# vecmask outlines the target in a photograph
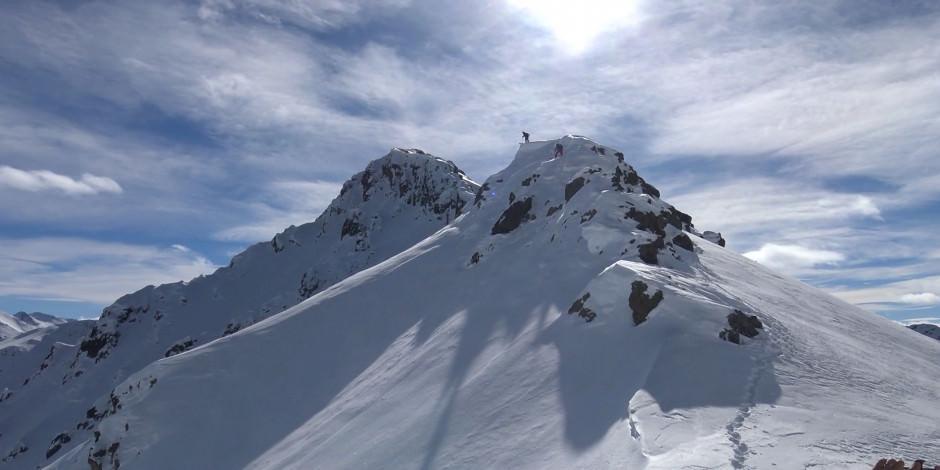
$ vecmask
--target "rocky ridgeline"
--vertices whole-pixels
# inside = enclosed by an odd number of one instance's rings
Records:
[[[527,224],[538,224],[542,231],[561,238],[566,227],[594,223],[596,217],[604,220],[599,225],[616,232],[626,245],[620,248],[620,255],[625,258],[636,257],[649,264],[659,264],[666,256],[679,260],[678,250],[693,254],[694,245],[687,232],[723,246],[725,240],[717,233],[700,234],[693,226],[691,217],[661,200],[659,191],[637,174],[634,168],[625,162],[623,153],[604,147],[585,138],[569,136],[555,142],[525,144],[510,167],[487,180],[476,193],[473,204],[478,207],[506,204],[490,229],[491,236],[508,235]],[[557,142],[565,146],[565,156],[555,159],[551,155],[551,147]],[[471,255],[472,260],[481,261],[487,254],[485,249]],[[590,241],[591,235],[587,233],[584,237]]]
[[[187,341],[204,343],[228,334],[290,307],[351,274],[383,260],[396,253],[373,253],[371,242],[373,235],[382,237],[383,224],[396,219],[422,219],[407,241],[395,248],[403,249],[460,216],[477,186],[452,162],[432,156],[419,149],[396,149],[387,155],[370,163],[365,170],[355,175],[344,184],[339,195],[315,222],[291,227],[278,234],[267,244],[258,244],[236,256],[228,266],[211,275],[198,278],[188,283],[181,282],[157,287],[150,286],[120,299],[104,311],[98,323],[81,344],[80,354],[96,362],[107,358],[120,341],[125,324],[145,322],[156,325],[167,317],[186,311],[203,312],[214,307],[212,300],[221,305],[226,290],[239,290],[238,285],[266,268],[277,269],[279,276],[296,278],[293,282],[270,286],[249,302],[237,306],[243,313],[228,311],[220,315],[216,334],[206,338],[164,338],[166,343],[173,345],[173,353],[181,352],[179,345]],[[323,266],[323,254],[342,253],[350,250],[362,255],[347,260],[346,265],[339,263]],[[207,290],[212,290],[211,299],[204,298]],[[291,284],[297,287],[285,291]],[[198,300],[199,305],[189,305]]]
[[[724,246],[725,241],[719,232],[697,232],[691,217],[660,199],[660,191],[641,177],[626,161],[623,153],[578,136],[568,136],[558,140],[523,144],[510,167],[486,180],[474,197],[473,206],[481,210],[473,216],[492,219],[489,235],[469,257],[468,266],[480,264],[493,257],[506,246],[517,246],[518,240],[533,243],[540,240],[549,246],[584,247],[593,255],[604,256],[612,263],[618,260],[636,260],[645,264],[683,270],[697,263],[696,243],[706,242]],[[622,287],[628,293],[629,313],[635,326],[643,323],[664,298],[663,290],[647,291],[647,284],[639,279]],[[591,323],[598,313],[591,305],[592,292],[588,291],[574,301],[568,311]],[[742,335],[732,324],[722,338],[735,342]],[[553,158],[552,153],[556,142],[564,146],[564,157]]]

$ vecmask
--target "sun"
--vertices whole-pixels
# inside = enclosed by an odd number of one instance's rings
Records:
[[[538,24],[551,32],[558,42],[560,47],[570,53],[577,54],[586,51],[599,35],[608,31],[635,26],[639,21],[638,6],[639,0],[508,0],[509,4],[521,10]]]

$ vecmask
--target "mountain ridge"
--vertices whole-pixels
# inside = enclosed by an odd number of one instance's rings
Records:
[[[700,237],[688,217],[653,194],[610,149],[580,136],[570,137],[523,145],[508,168],[488,178],[474,197],[473,208],[419,243],[323,290],[290,309],[216,341],[157,362],[132,375],[110,396],[99,399],[79,443],[61,453],[52,468],[80,468],[89,458],[106,469],[128,464],[136,468],[232,468],[381,467],[628,468],[765,467],[785,461],[797,465],[867,466],[882,455],[940,456],[933,372],[939,372],[940,344],[765,268]],[[565,156],[552,159],[553,144],[563,144]]]
[[[17,358],[19,368],[0,410],[0,428],[19,430],[19,436],[7,431],[0,435],[0,467],[5,461],[30,466],[47,460],[38,447],[52,447],[56,437],[74,432],[94,400],[107,394],[131,373],[156,360],[169,357],[227,335],[281,311],[357,271],[370,266],[402,250],[444,226],[462,212],[479,187],[454,164],[418,149],[394,148],[349,179],[335,199],[314,222],[288,228],[274,236],[270,242],[257,243],[234,257],[228,266],[189,281],[147,287],[119,298],[77,338],[64,338],[61,346],[49,349],[43,358]],[[69,407],[57,400],[49,405],[43,403],[65,390],[81,407]],[[34,423],[32,428],[18,423]]]

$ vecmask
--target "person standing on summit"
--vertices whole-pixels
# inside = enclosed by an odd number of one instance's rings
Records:
[[[522,135],[524,140],[524,143],[529,143],[530,134],[528,132],[524,131],[522,131]]]

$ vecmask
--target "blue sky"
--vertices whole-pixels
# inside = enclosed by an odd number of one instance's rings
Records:
[[[722,231],[734,250],[893,319],[940,317],[940,4],[932,1],[696,1],[652,2],[492,0],[475,2],[318,0],[95,1],[9,1],[0,17],[0,310],[37,310],[73,316],[95,316],[118,296],[148,284],[186,279],[212,270],[252,242],[266,240],[285,226],[313,220],[334,196],[345,179],[394,146],[419,147],[454,161],[478,181],[509,163],[522,128],[538,139],[577,132],[623,150],[639,172],[661,189],[665,199],[693,216],[698,228]]]

